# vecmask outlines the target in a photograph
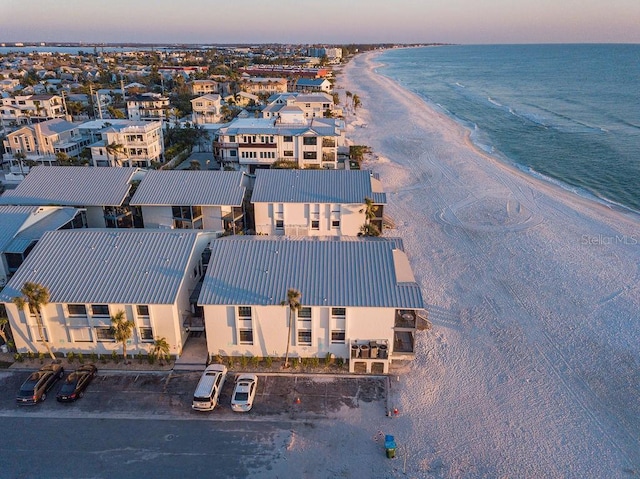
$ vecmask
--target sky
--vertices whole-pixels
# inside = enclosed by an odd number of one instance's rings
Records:
[[[498,43],[640,43],[640,0],[325,0],[321,2],[305,0],[186,0],[0,0],[0,42],[60,42],[115,43],[327,43],[332,44],[355,43],[433,43],[489,44]]]

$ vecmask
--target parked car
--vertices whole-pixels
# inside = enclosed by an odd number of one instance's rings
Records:
[[[227,372],[226,366],[218,364],[214,364],[207,367],[200,379],[193,397],[192,408],[195,410],[209,411],[214,409],[219,400],[219,396],[225,381]]]
[[[247,412],[251,410],[255,398],[257,387],[257,383],[258,377],[254,374],[241,374],[237,376],[231,402],[231,407],[233,411],[240,412]]]
[[[64,376],[64,369],[62,365],[56,362],[41,367],[39,371],[33,372],[22,385],[16,398],[17,405],[33,405],[46,399],[46,394],[53,386],[56,382]]]
[[[97,373],[97,369],[95,365],[91,364],[87,364],[80,367],[68,375],[58,392],[56,399],[60,402],[71,402],[83,397],[85,390]]]

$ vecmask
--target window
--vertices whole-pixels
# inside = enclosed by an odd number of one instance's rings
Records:
[[[340,221],[338,220],[332,220],[331,224],[332,226],[332,228],[336,229],[340,227]]]
[[[298,311],[297,318],[297,337],[298,345],[306,345],[310,346],[312,343],[312,316],[310,307],[303,307]]]
[[[330,340],[331,344],[345,344],[345,338],[346,308],[331,308],[331,312],[330,325],[331,323]]]
[[[91,328],[87,327],[70,327],[69,330],[71,334],[71,340],[75,342],[92,342],[91,332]]]
[[[283,156],[286,157],[293,157],[293,151],[291,150],[286,150],[283,152]]]
[[[136,309],[138,316],[149,316],[149,309],[148,305],[136,305]]]
[[[294,142],[293,141],[293,136],[284,136],[283,138],[283,142],[288,143]]]
[[[84,304],[68,304],[67,306],[68,312],[70,317],[86,317],[87,313],[86,312],[86,308]]]
[[[237,155],[237,150],[230,150],[230,152],[229,153],[231,157],[236,157]]]
[[[140,327],[139,330],[139,334],[141,342],[152,342],[154,341],[153,332],[152,328],[150,327]]]
[[[276,220],[275,225],[276,229],[283,229],[284,227],[284,220]]]
[[[96,339],[100,342],[111,342],[115,341],[113,328],[109,327],[95,327]]]
[[[317,158],[317,152],[313,151],[309,152],[303,152],[303,158],[306,160],[316,160]]]
[[[238,307],[238,340],[239,344],[253,345],[252,311],[250,307],[243,306],[245,307]]]
[[[229,142],[234,143],[236,142],[236,136],[234,135],[230,135],[229,138]]]
[[[314,230],[319,230],[319,220],[312,220],[311,223],[311,229]]]
[[[95,305],[91,305],[92,316],[107,317],[109,317],[109,309],[108,305],[98,304],[93,304]]]
[[[304,137],[303,140],[303,145],[307,145],[308,146],[313,145],[317,145],[317,137]]]

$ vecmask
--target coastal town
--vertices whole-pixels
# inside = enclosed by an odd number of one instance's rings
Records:
[[[133,355],[151,356],[160,346],[168,358],[179,359],[192,336],[206,337],[206,349],[195,362],[203,366],[220,357],[290,357],[346,363],[350,372],[387,373],[392,362],[412,359],[418,323],[427,320],[422,297],[400,239],[383,233],[390,220],[384,216],[385,192],[378,175],[360,168],[366,146],[351,145],[345,133],[345,110],[355,112],[361,104],[357,93],[345,92],[342,100],[334,88],[333,68],[340,65],[348,48],[316,47],[274,50],[237,47],[200,51],[138,51],[106,53],[96,47],[92,53],[7,55],[3,58],[2,104],[4,187],[0,209],[4,233],[1,270],[2,297],[10,331],[5,348],[15,351],[15,359],[47,353],[53,359],[76,355],[98,358],[120,353],[121,343]],[[290,291],[297,295],[293,317],[281,304]],[[48,300],[38,302],[28,288],[41,289]],[[118,321],[127,325],[124,335],[118,333]]]
[[[640,471],[638,379],[638,222],[636,213],[592,200],[506,161],[473,142],[475,131],[383,69],[399,57],[412,72],[434,48],[392,43],[375,45],[52,45],[5,44],[0,60],[3,193],[0,197],[1,366],[0,414],[6,431],[20,431],[8,447],[10,477],[124,477],[193,475],[204,471],[215,477],[386,477],[439,478],[478,477],[633,477]],[[32,408],[18,406],[28,374],[57,378],[64,366],[62,385],[85,370],[95,380],[74,403],[56,387],[43,396],[23,395]],[[35,461],[24,441],[60,459]],[[453,83],[451,87],[471,97],[471,87]],[[43,437],[63,438],[61,446],[49,446]],[[498,100],[483,93],[482,100],[497,109]]]

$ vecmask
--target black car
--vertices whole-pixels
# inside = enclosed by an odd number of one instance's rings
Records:
[[[64,374],[64,369],[62,365],[56,362],[44,366],[38,371],[32,373],[26,381],[22,385],[16,399],[17,405],[33,405],[46,399],[46,394],[53,386]]]
[[[86,388],[96,375],[97,369],[95,365],[91,364],[87,364],[80,367],[75,371],[67,376],[56,397],[57,401],[62,402],[72,402],[82,397]]]

